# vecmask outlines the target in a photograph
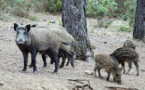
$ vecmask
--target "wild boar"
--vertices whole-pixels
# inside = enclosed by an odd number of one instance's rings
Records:
[[[121,74],[122,76],[121,71],[123,69],[119,68],[119,64],[115,62],[112,58],[109,57],[109,55],[102,54],[99,54],[95,55],[95,62],[94,73],[94,77],[97,78],[96,74],[96,70],[98,70],[98,73],[101,78],[102,76],[100,72],[101,69],[105,69],[105,70],[108,74],[106,81],[107,80],[108,81],[110,77],[110,72],[113,76],[113,80],[117,82],[119,84],[121,84]]]
[[[129,47],[133,49],[135,49],[136,45],[135,47],[134,43],[129,40],[127,40],[125,41],[123,46],[125,47]]]
[[[63,41],[68,42],[64,44],[60,44],[60,47],[67,52],[67,53],[66,53],[60,49],[59,50],[58,57],[61,58],[62,56],[62,60],[63,60],[60,66],[60,68],[63,68],[64,67],[65,59],[68,58],[68,61],[66,65],[68,65],[70,60],[71,60],[71,66],[74,67],[74,55],[73,50],[71,45],[74,41],[74,38],[68,33],[64,27],[54,25],[50,25],[46,27],[43,28],[46,28],[46,29],[51,31],[58,35],[60,37],[61,41]],[[44,63],[45,65],[46,62],[46,58],[43,57],[47,57],[46,56],[44,53],[42,56]],[[44,27],[34,25],[30,26],[33,27],[38,28],[42,28]],[[70,54],[67,54],[68,52]],[[53,62],[54,61],[50,62],[53,63]],[[31,64],[30,67],[32,66]],[[43,66],[45,67],[46,65]]]
[[[60,48],[60,44],[61,42],[59,36],[54,33],[44,28],[40,28],[42,29],[40,30],[36,28],[31,28],[31,25],[19,25],[15,23],[14,24],[14,30],[17,32],[15,41],[16,41],[17,46],[18,46],[22,53],[24,58],[24,67],[22,71],[23,72],[25,72],[27,68],[28,53],[31,53],[32,63],[33,68],[33,72],[36,73],[37,70],[36,65],[36,61],[35,59],[38,52],[43,54],[47,54],[51,59],[52,60],[55,62],[55,69],[53,73],[57,73],[58,69],[58,66],[59,60],[57,56],[58,50]]]
[[[116,59],[119,63],[120,64],[122,65],[123,69],[123,74],[125,74],[125,62],[129,62],[128,63],[129,68],[126,74],[128,74],[132,67],[132,62],[134,62],[135,67],[136,65],[137,72],[136,76],[140,75],[139,74],[139,67],[138,63],[139,55],[134,49],[126,47],[122,47],[117,49],[111,54],[109,55],[114,58],[115,58],[115,61]]]

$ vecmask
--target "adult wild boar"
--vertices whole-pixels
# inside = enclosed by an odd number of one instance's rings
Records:
[[[64,27],[60,26],[52,25],[50,25],[46,27],[39,26],[33,25],[30,27],[37,28],[45,28],[50,31],[51,31],[59,36],[61,40],[62,41],[66,41],[61,43],[60,46],[61,49],[59,49],[58,57],[61,58],[62,56],[62,62],[60,66],[61,69],[62,67],[63,69],[66,58],[68,58],[68,61],[66,65],[68,65],[70,60],[71,60],[71,66],[74,67],[74,55],[73,50],[71,46],[71,45],[74,41],[74,38],[68,33]],[[45,65],[46,62],[46,55],[44,54],[42,54],[42,58],[44,62]],[[54,61],[50,62],[53,63],[53,62]],[[46,65],[43,66],[46,67]],[[64,45],[63,43],[64,43],[65,43]],[[31,64],[30,66],[32,66]],[[68,42],[66,43],[65,42],[66,42]]]
[[[122,69],[119,68],[119,64],[115,62],[112,58],[109,57],[109,55],[102,54],[99,54],[95,55],[95,62],[94,73],[94,77],[97,78],[96,74],[96,70],[98,70],[99,77],[103,77],[102,76],[100,72],[101,69],[105,69],[105,70],[108,74],[106,81],[107,80],[108,81],[110,77],[110,72],[113,76],[113,80],[117,82],[119,84],[121,84],[121,74],[122,76],[121,71]]]
[[[60,26],[49,25],[48,28],[48,29],[56,34],[60,37],[61,41],[63,41],[67,42],[67,45],[63,44],[60,44],[60,47],[69,53],[70,53],[70,55],[65,53],[66,52],[64,52],[60,50],[58,55],[60,58],[61,56],[63,60],[60,66],[60,68],[63,68],[64,67],[65,59],[68,58],[68,61],[66,65],[70,64],[69,63],[70,60],[71,62],[71,66],[74,67],[74,55],[73,51],[72,44],[75,40],[74,39],[72,36],[72,35],[69,34],[64,27]]]
[[[58,50],[60,46],[60,38],[54,33],[44,28],[41,28],[41,30],[37,28],[31,28],[31,25],[19,25],[15,23],[14,24],[14,30],[18,33],[16,34],[16,38],[15,40],[17,45],[21,51],[23,55],[24,61],[24,67],[22,71],[23,72],[25,72],[27,68],[28,53],[31,53],[31,56],[33,68],[33,72],[36,73],[37,70],[36,65],[36,56],[38,52],[43,54],[47,54],[51,59],[52,60],[55,62],[55,69],[53,73],[57,73],[58,69],[58,65],[59,61],[57,56]]]

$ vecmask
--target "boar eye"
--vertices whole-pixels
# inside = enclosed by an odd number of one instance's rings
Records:
[[[19,32],[16,33],[19,34]]]
[[[23,33],[26,34],[26,32]]]
[[[116,76],[119,76],[117,73]]]

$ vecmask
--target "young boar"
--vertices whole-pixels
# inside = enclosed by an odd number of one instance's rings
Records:
[[[109,55],[99,54],[97,55],[95,55],[95,64],[94,73],[94,77],[97,78],[96,74],[96,70],[98,70],[98,73],[101,78],[102,76],[100,72],[101,69],[105,69],[105,70],[108,74],[106,81],[107,80],[108,81],[110,77],[110,72],[113,76],[113,80],[117,82],[119,84],[121,84],[121,77],[122,73],[121,75],[121,69],[119,68],[119,64],[115,62],[112,58],[109,57]]]
[[[61,68],[62,68],[64,67],[65,59],[68,58],[67,66],[68,65],[70,60],[71,60],[71,66],[74,67],[74,60],[73,56],[74,58],[74,53],[73,53],[71,45],[74,41],[74,39],[66,30],[66,29],[60,26],[49,25],[48,27],[44,27],[48,30],[51,31],[56,34],[60,37],[61,41],[63,41],[67,42],[67,46],[66,44],[60,44],[60,48],[63,48],[61,49],[59,49],[58,57],[61,58],[62,56],[62,60],[63,59],[61,64],[60,67]],[[44,53],[42,56],[44,63],[46,63],[46,56]],[[43,27],[37,27],[34,25],[33,25],[30,27],[41,28]],[[63,50],[62,52],[62,49],[65,50],[65,53]],[[51,63],[53,63],[52,61]],[[67,54],[68,53],[70,54]]]
[[[25,72],[27,68],[28,53],[31,53],[32,63],[33,68],[33,72],[36,73],[37,70],[36,65],[36,56],[38,52],[43,54],[47,54],[51,59],[52,60],[55,62],[55,69],[53,73],[57,73],[58,69],[58,65],[59,61],[57,56],[58,50],[60,46],[60,39],[57,35],[50,31],[44,28],[40,28],[42,29],[40,30],[36,28],[31,28],[31,25],[19,25],[15,23],[14,24],[14,30],[17,32],[15,41],[16,41],[17,46],[18,46],[22,53],[24,58],[24,67],[22,71],[23,72]]]
[[[132,67],[132,62],[134,62],[135,67],[136,65],[137,72],[136,76],[140,75],[139,74],[139,67],[138,63],[139,55],[138,54],[134,49],[126,47],[122,47],[117,49],[111,54],[110,53],[110,57],[116,58],[114,59],[116,60],[120,63],[118,64],[121,64],[123,68],[123,72],[125,75],[125,62],[129,62],[128,63],[129,68],[126,74],[128,74]]]
[[[125,47],[129,47],[133,49],[135,49],[136,46],[129,40],[127,40],[125,41],[123,46]]]

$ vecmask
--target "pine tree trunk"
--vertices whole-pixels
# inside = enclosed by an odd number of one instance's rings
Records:
[[[144,32],[145,28],[145,0],[137,0],[137,5],[136,10],[135,21],[133,33],[133,38],[135,39],[139,39],[145,41],[145,36],[144,38],[145,34],[145,30]]]
[[[86,10],[85,8],[86,0],[62,0],[62,17],[63,27],[65,27],[69,34],[70,33],[74,38],[75,39],[75,43],[73,43],[73,45],[75,53],[77,59],[86,60],[86,61],[91,60],[93,59],[94,55],[94,54],[91,48],[90,41],[87,34],[87,30],[86,15]]]

